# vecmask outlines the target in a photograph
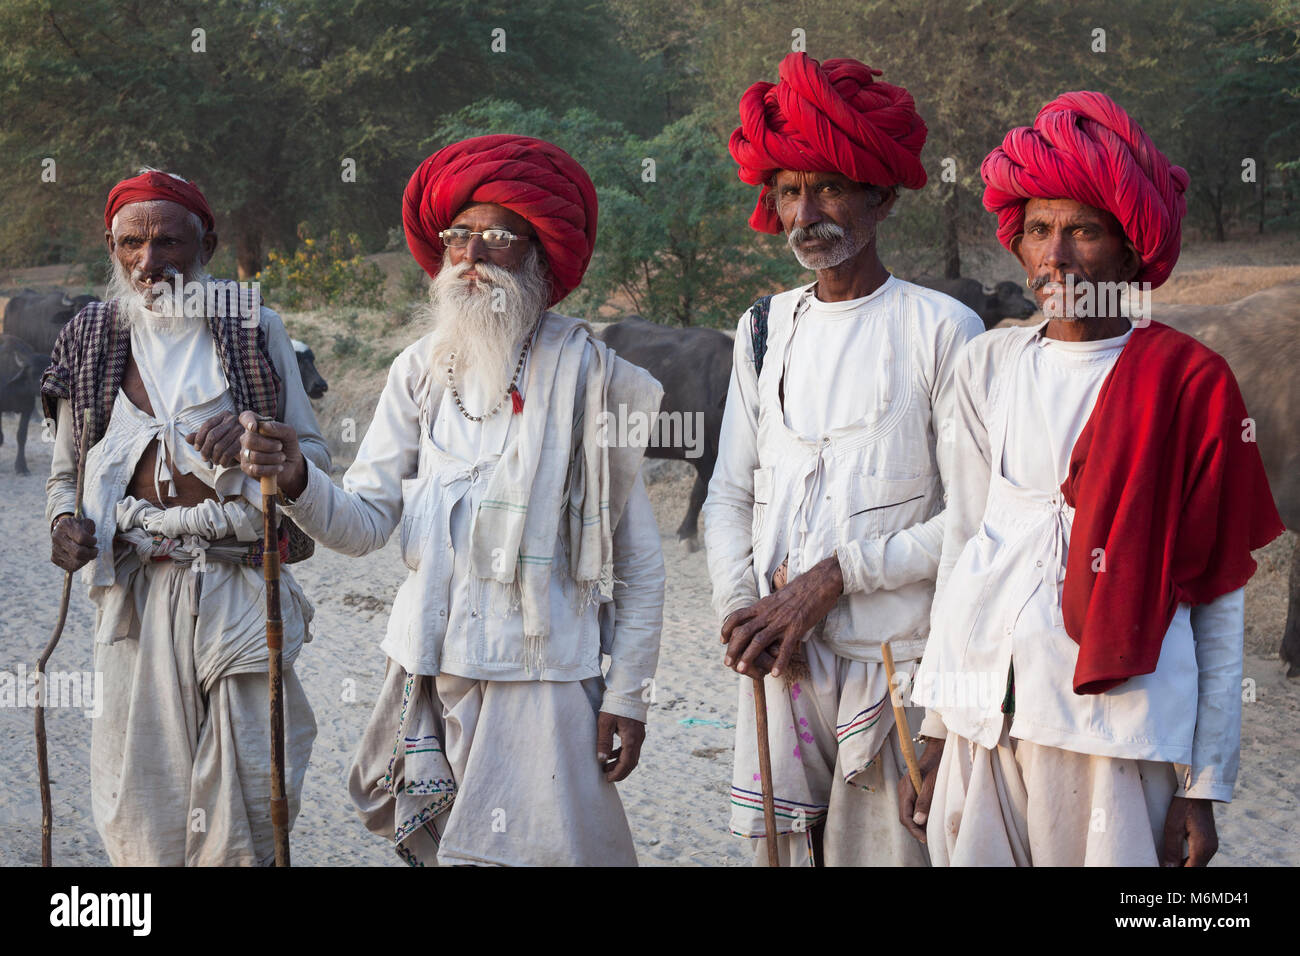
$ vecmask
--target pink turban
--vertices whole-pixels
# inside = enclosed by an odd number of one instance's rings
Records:
[[[1121,107],[1101,92],[1066,92],[1040,110],[1032,127],[1015,127],[983,161],[980,172],[986,185],[983,197],[984,208],[998,215],[998,239],[1008,250],[1012,239],[1023,231],[1026,199],[1071,199],[1112,213],[1141,257],[1142,267],[1135,279],[1158,287],[1168,278],[1180,254],[1182,220],[1187,209],[1184,194],[1190,179],[1184,169],[1171,163]]]
[[[928,181],[919,157],[927,135],[927,127],[916,111],[913,99],[904,88],[873,80],[882,72],[850,58],[835,58],[821,64],[803,52],[787,54],[779,66],[779,83],[756,82],[743,94],[739,106],[742,125],[733,132],[728,147],[739,168],[739,178],[747,184],[764,186],[749,224],[758,231],[775,234],[782,231],[777,213],[766,206],[767,182],[777,171],[837,172],[857,182],[886,187],[900,185],[917,190]]]
[[[169,201],[180,205],[198,216],[207,232],[214,228],[214,217],[202,192],[194,185],[162,172],[151,171],[118,182],[110,192],[106,204],[104,217],[106,229],[112,229],[112,219],[123,206],[137,202],[154,201]]]
[[[554,305],[580,284],[593,252],[598,212],[596,191],[587,173],[568,153],[553,144],[530,137],[500,134],[475,137],[445,147],[421,163],[408,183],[403,199],[403,223],[411,254],[431,277],[441,269],[444,247],[438,236],[468,204],[493,203],[509,209],[528,220],[544,249],[552,280],[552,294],[547,306]]]

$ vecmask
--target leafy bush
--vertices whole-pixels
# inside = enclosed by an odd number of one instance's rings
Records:
[[[428,286],[427,281],[427,275],[417,263],[409,262],[401,268],[399,283],[399,294],[402,302],[422,302],[426,298]]]
[[[345,235],[336,229],[320,240],[312,236],[304,223],[297,232],[302,243],[291,255],[269,250],[266,264],[256,279],[274,292],[274,298],[288,308],[312,308],[334,304],[344,304],[368,307],[381,307],[383,302],[384,276],[378,265],[365,261],[357,234]]]

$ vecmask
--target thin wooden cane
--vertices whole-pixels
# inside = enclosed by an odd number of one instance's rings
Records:
[[[889,694],[894,714],[899,741],[909,775],[917,795],[921,793],[923,782],[912,741],[911,733],[902,702],[901,691],[895,680],[895,668],[890,645],[887,641],[882,644],[882,655],[889,687]]]
[[[41,828],[42,867],[52,867],[52,805],[48,765],[48,756],[44,709],[46,688],[45,667],[61,637],[66,621],[74,572],[65,570],[59,614],[51,637],[36,664],[38,691],[34,717],[40,793],[42,811]],[[92,410],[86,408],[78,448],[74,519],[79,520],[83,517],[83,503],[85,463],[92,418]]]
[[[283,638],[280,593],[280,561],[277,528],[277,511],[278,483],[275,476],[260,478],[260,485],[264,506],[264,534],[263,567],[266,590],[266,638],[269,658],[268,677],[270,708],[271,760],[272,767],[270,811],[274,834],[276,867],[288,867],[290,863],[288,828],[288,805],[285,789],[284,724],[282,662]]]
[[[768,861],[769,867],[779,867],[773,781],[772,776],[764,677],[753,677],[758,753]]]

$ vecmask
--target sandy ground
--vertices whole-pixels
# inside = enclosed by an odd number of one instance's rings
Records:
[[[660,665],[641,766],[621,787],[642,865],[733,865],[747,863],[747,846],[725,832],[735,705],[734,678],[720,665],[703,552],[689,553],[672,538],[689,490],[689,478],[675,467],[652,466],[650,492],[664,537],[669,589]],[[378,649],[392,597],[405,571],[392,544],[376,554],[356,561],[325,550],[294,572],[317,606],[312,640],[297,664],[320,726],[292,844],[296,865],[401,865],[384,841],[364,831],[353,812],[344,787],[347,767],[381,681],[383,658]],[[1241,770],[1235,802],[1219,810],[1221,849],[1218,864],[1300,864],[1296,809],[1300,801],[1300,765],[1295,746],[1300,730],[1300,683],[1286,681],[1275,652],[1285,611],[1285,578],[1291,541],[1289,536],[1259,554],[1261,569],[1248,589],[1245,675],[1253,681],[1254,701],[1244,705]],[[6,613],[0,628],[0,668],[12,674],[34,662],[52,627],[62,575],[49,562],[43,516],[43,476],[48,472],[49,450],[36,432],[28,443],[32,476],[14,477],[10,447],[0,456],[0,593]],[[55,818],[54,855],[59,864],[105,865],[107,860],[91,819],[88,794],[90,722],[79,710],[53,709],[47,713]],[[39,804],[30,708],[0,708],[0,866],[39,863]],[[67,629],[51,666],[66,671],[90,670],[92,608],[82,588],[76,584]]]

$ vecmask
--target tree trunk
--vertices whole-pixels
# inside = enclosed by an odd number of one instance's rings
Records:
[[[1206,192],[1214,219],[1214,236],[1216,242],[1226,242],[1226,237],[1223,215],[1223,192],[1221,188],[1208,188]]]
[[[1257,187],[1259,194],[1258,233],[1263,236],[1265,230],[1266,210],[1266,201],[1267,171],[1264,175],[1257,183]]]
[[[945,278],[959,278],[961,274],[960,249],[958,230],[959,220],[957,184],[952,183],[943,203],[944,219],[943,253]]]
[[[250,224],[237,225],[236,246],[236,256],[238,279],[245,281],[253,279],[261,270],[263,262],[262,234],[261,229]]]

